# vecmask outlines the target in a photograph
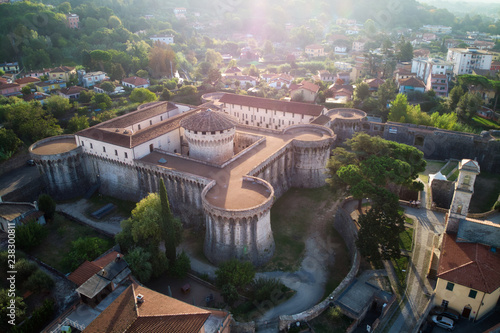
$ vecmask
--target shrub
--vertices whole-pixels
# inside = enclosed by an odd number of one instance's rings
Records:
[[[172,266],[170,270],[170,272],[173,276],[178,278],[182,278],[186,277],[187,274],[191,268],[191,265],[189,256],[183,251],[179,254],[178,254],[175,262]]]
[[[38,198],[38,204],[39,210],[43,211],[46,219],[51,220],[53,217],[55,213],[56,207],[56,203],[49,194],[41,194]],[[87,122],[87,126],[88,128],[88,124]]]
[[[29,220],[26,224],[22,225],[16,227],[16,232],[15,236],[16,242],[17,247],[26,251],[29,251],[40,244],[47,235],[47,231],[44,226],[39,224],[34,220]]]
[[[38,268],[37,264],[34,262],[30,261],[26,259],[21,259],[16,262],[15,267],[15,271],[17,272],[16,279],[19,283],[22,283],[28,279]]]
[[[265,300],[269,300],[273,298],[280,298],[289,290],[279,279],[271,278],[259,278],[254,280],[252,284],[253,294],[253,299],[259,302],[261,302]]]
[[[39,269],[33,273],[27,280],[24,284],[24,287],[30,291],[40,293],[38,292],[50,291],[54,286],[54,282],[52,278],[41,270]]]
[[[32,315],[28,320],[24,321],[23,325],[17,326],[12,327],[11,332],[14,333],[34,333],[41,332],[45,326],[49,323],[52,318],[54,314],[54,301],[51,299],[45,299],[44,303],[39,308],[35,309]]]
[[[105,240],[98,237],[87,237],[83,238],[81,237],[76,240],[72,242],[70,246],[70,250],[63,259],[64,264],[68,270],[73,271],[81,264],[86,260],[91,261],[93,260],[103,253],[109,246],[109,242]]]
[[[235,286],[231,284],[225,284],[221,289],[221,294],[223,297],[225,302],[229,304],[230,306],[234,304],[239,298],[239,295],[237,290]]]
[[[140,281],[144,283],[148,282],[151,277],[153,270],[152,265],[149,261],[151,254],[143,249],[142,247],[136,247],[125,256],[125,260],[126,260],[134,276]]]
[[[216,285],[220,288],[227,284],[231,284],[237,288],[240,288],[250,283],[254,279],[255,273],[255,269],[253,265],[249,262],[242,262],[236,259],[232,259],[221,264],[215,273],[216,275]]]

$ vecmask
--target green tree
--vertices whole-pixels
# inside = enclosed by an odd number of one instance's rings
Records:
[[[363,101],[370,95],[369,88],[368,84],[364,82],[360,82],[356,87],[353,94],[354,94],[354,99],[356,104],[356,100],[359,103]]]
[[[398,50],[397,57],[400,62],[412,61],[413,57],[413,47],[411,43],[409,42],[404,42],[404,40],[398,44]]]
[[[24,288],[36,293],[46,292],[51,290],[54,286],[54,282],[52,278],[42,270],[38,269],[28,278],[24,284]]]
[[[58,95],[52,95],[52,96],[46,99],[45,102],[45,107],[46,105],[48,111],[57,118],[61,117],[68,111],[72,108],[72,106],[68,99]]]
[[[149,77],[149,73],[145,70],[141,69],[142,70],[138,70],[136,73],[137,76],[143,78],[147,79]]]
[[[464,94],[464,91],[461,85],[455,85],[451,90],[448,97],[447,101],[447,105],[450,111],[455,111],[455,110],[460,99]]]
[[[408,109],[409,105],[408,103],[407,96],[403,94],[398,94],[395,100],[391,103],[390,112],[389,110],[388,120],[398,122],[405,123],[408,116]]]
[[[185,85],[180,88],[178,94],[181,96],[188,96],[197,94],[198,92],[196,87],[192,85]]]
[[[157,99],[156,94],[152,92],[146,88],[135,88],[132,92],[130,96],[130,100],[133,102],[138,103],[145,103],[154,101]]]
[[[400,253],[399,234],[405,230],[404,224],[405,220],[403,215],[399,211],[398,197],[384,189],[379,194],[375,196],[370,209],[367,213],[359,216],[358,222],[360,226],[356,243],[361,255],[371,261],[397,259],[400,257]]]
[[[477,112],[477,110],[481,107],[482,103],[481,99],[478,95],[468,92],[467,91],[460,99],[457,105],[456,112],[459,118],[466,122],[470,121]]]
[[[85,129],[89,127],[89,123],[88,118],[86,115],[78,116],[77,112],[74,115],[69,121],[67,126],[67,130],[71,133],[75,133],[81,130]]]
[[[0,128],[0,161],[5,160],[9,158],[16,152],[18,148],[22,143],[22,142],[12,130],[3,128]]]
[[[43,225],[38,224],[34,219],[16,227],[16,234],[15,236],[16,240],[16,244],[19,248],[24,250],[29,251],[39,245],[47,235],[47,231]]]
[[[134,276],[138,278],[140,282],[145,283],[149,281],[153,273],[153,269],[152,265],[150,261],[151,257],[151,254],[141,247],[136,247],[128,253],[125,258]]]
[[[68,2],[62,2],[58,7],[59,12],[60,12],[64,14],[69,14],[71,11],[71,4]]]
[[[94,260],[103,253],[109,248],[109,242],[101,238],[97,237],[79,237],[76,241],[71,242],[69,252],[64,256],[63,260],[65,265],[69,271],[73,271],[86,260],[90,261]]]
[[[177,257],[176,250],[176,244],[174,222],[175,219],[171,211],[169,202],[165,186],[163,179],[160,179],[160,186],[159,191],[161,206],[161,219],[160,223],[162,232],[162,237],[165,242],[166,255],[168,259],[171,263],[175,263]]]
[[[90,103],[95,94],[94,91],[82,90],[78,99],[79,102],[82,103]]]
[[[0,289],[0,328],[6,332],[13,326],[9,323],[10,319],[14,321],[16,325],[20,324],[26,317],[26,313],[27,307],[22,298],[23,297],[15,296],[13,298],[8,289]],[[15,308],[15,315],[10,315],[11,308]],[[15,302],[12,305],[12,299]]]
[[[96,93],[91,99],[91,101],[95,108],[103,109],[107,109],[111,107],[112,105],[112,101],[110,97],[107,94],[103,93]]]
[[[226,284],[222,286],[221,291],[221,296],[222,294],[224,300],[228,305],[232,306],[239,298],[238,290],[237,289],[234,285],[230,284]]]
[[[184,278],[188,275],[187,274],[191,268],[191,264],[189,256],[183,251],[182,252],[178,254],[175,263],[173,263],[172,267],[169,268],[169,272],[170,272],[172,276],[179,278]]]
[[[104,71],[104,64],[110,61],[111,61],[112,58],[110,53],[106,51],[100,50],[95,50],[90,52],[90,56],[93,63],[94,63],[98,66],[95,66],[100,69],[102,71]]]
[[[230,259],[229,261],[223,262],[215,272],[216,276],[216,284],[220,289],[225,285],[229,284],[234,286],[238,289],[243,287],[249,284],[254,279],[255,275],[255,269],[252,263],[239,261],[238,259]]]
[[[171,99],[172,94],[168,88],[164,88],[159,98],[159,100],[163,101],[167,101]]]
[[[46,194],[40,194],[38,198],[38,206],[40,211],[44,212],[44,215],[47,220],[52,220],[56,210],[56,203],[50,195]]]
[[[206,53],[205,54],[205,62],[209,63],[212,67],[218,67],[221,63],[222,65],[222,57],[220,53],[212,49],[207,49]]]
[[[114,91],[116,87],[114,83],[109,81],[105,81],[100,85],[103,90],[109,93],[115,92]]]
[[[119,28],[122,24],[121,20],[117,17],[117,16],[113,15],[109,17],[108,21],[108,25],[110,29],[115,29]]]

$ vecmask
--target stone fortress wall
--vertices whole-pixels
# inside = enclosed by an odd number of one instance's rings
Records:
[[[361,131],[373,136],[377,135],[388,140],[413,146],[424,152],[425,158],[442,160],[452,158],[456,159],[471,158],[476,158],[483,171],[500,173],[500,141],[493,137],[487,132],[480,135],[444,130],[426,126],[390,122],[384,123],[367,120],[364,111],[352,109],[333,109],[327,113],[332,119],[328,125],[337,135],[337,143],[341,143],[350,138],[357,132]]]

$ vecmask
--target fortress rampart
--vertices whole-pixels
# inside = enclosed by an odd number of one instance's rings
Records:
[[[229,259],[234,258],[249,260],[255,264],[260,265],[268,261],[273,255],[275,246],[270,223],[270,210],[274,200],[274,192],[272,186],[267,182],[259,178],[245,176],[242,183],[249,182],[256,183],[266,188],[269,193],[268,198],[261,204],[250,208],[238,210],[234,209],[226,209],[214,206],[206,198],[207,193],[215,186],[215,181],[213,181],[205,187],[201,195],[206,219],[206,228],[204,252],[207,257],[211,262],[220,263]]]

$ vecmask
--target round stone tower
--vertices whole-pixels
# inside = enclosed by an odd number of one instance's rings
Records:
[[[43,183],[50,195],[57,199],[62,199],[74,197],[84,194],[89,187],[86,177],[84,158],[82,148],[77,146],[74,135],[63,135],[43,139],[33,144],[29,149],[30,154],[36,165],[41,175]]]
[[[184,133],[189,146],[189,156],[193,158],[208,162],[215,164],[221,164],[231,158],[234,154],[234,148],[235,126],[237,122],[233,117],[221,112],[213,111],[210,108],[197,113],[192,116],[182,120],[180,124],[184,129]]]

